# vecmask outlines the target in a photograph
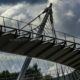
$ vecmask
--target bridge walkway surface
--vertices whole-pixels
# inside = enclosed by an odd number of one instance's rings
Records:
[[[34,36],[37,34],[28,31],[28,33],[26,30],[26,35],[27,33],[26,37],[25,35],[23,36],[18,34],[18,30],[19,29],[15,29],[11,28],[12,29],[14,30],[11,32],[0,32],[2,33],[0,37],[0,51],[11,53],[16,54],[24,55],[26,56],[38,58],[47,60],[59,63],[69,66],[78,70],[80,70],[80,50],[78,49],[76,49],[75,44],[78,45],[76,44],[80,45],[77,43],[71,42],[71,46],[70,44],[68,45],[67,46],[68,41],[62,40],[61,41],[63,42],[55,42],[59,39],[55,38],[57,39],[50,37],[50,40],[46,40],[43,38],[47,37],[48,39],[48,36],[43,35],[42,34],[40,38],[35,38],[31,36],[34,35]],[[23,30],[19,30],[19,31],[23,32]],[[5,27],[8,28],[10,27]]]

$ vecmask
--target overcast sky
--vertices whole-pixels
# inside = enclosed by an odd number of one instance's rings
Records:
[[[55,29],[60,31],[63,32],[69,33],[69,34],[80,37],[80,0],[0,0],[0,16],[3,16],[12,18],[20,20],[27,22],[28,22],[35,17],[43,10],[48,6],[51,1],[53,4],[53,13],[54,21]]]
[[[3,16],[14,18],[20,20],[27,22],[36,16],[43,10],[47,7],[45,6],[48,6],[51,1],[53,4],[53,10],[54,14],[53,12],[54,20],[55,28],[56,30],[60,30],[60,31],[68,33],[72,35],[79,36],[80,34],[80,0],[5,0],[7,1],[3,0],[0,0],[0,15]]]

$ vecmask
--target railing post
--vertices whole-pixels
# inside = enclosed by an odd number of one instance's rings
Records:
[[[66,42],[66,34],[64,32],[64,38]]]
[[[2,26],[0,26],[0,37],[2,34]]]
[[[19,21],[17,21],[17,25],[19,34],[20,36],[20,30]]]
[[[73,41],[75,44],[75,37],[73,37]]]
[[[19,22],[17,20],[17,25],[18,29],[20,29],[19,26]]]
[[[66,80],[65,77],[65,73],[61,64],[61,68],[63,79]]]
[[[31,29],[31,38],[33,38],[33,30],[31,25],[29,25]]]
[[[60,80],[59,77],[60,79],[59,74],[57,63],[56,62],[56,66],[57,76],[57,80]]]
[[[3,18],[3,22],[4,28],[4,32],[6,32],[5,20],[4,16]]]

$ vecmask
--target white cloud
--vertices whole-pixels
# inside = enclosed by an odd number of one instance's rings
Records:
[[[10,8],[10,5],[6,5],[6,8],[5,5],[0,5],[0,15],[4,12]]]
[[[10,17],[13,18],[23,20],[26,22],[28,22],[33,18],[37,16],[40,12],[46,8],[47,4],[50,5],[48,4],[52,2],[53,4],[53,9],[54,19],[55,25],[55,29],[62,31],[65,31],[62,29],[65,29],[66,30],[63,24],[66,23],[62,20],[64,20],[64,15],[65,17],[65,21],[67,18],[68,17],[70,19],[76,16],[77,15],[75,15],[73,10],[70,9],[72,9],[77,5],[75,4],[80,3],[80,1],[78,0],[75,1],[71,0],[66,0],[68,1],[62,0],[48,0],[48,3],[41,4],[37,4],[33,5],[26,3],[19,3],[15,5],[8,5],[10,6],[6,5],[1,5],[1,10],[0,11],[2,16]]]
[[[5,70],[9,70],[11,72],[19,72],[20,71],[26,57],[27,56],[22,56],[14,54],[7,53],[1,52],[0,53],[0,72]],[[50,65],[48,67],[53,66],[53,62],[43,60],[39,59],[37,59],[33,58],[29,66],[33,66],[36,62],[37,63],[39,68],[40,68],[42,73],[45,73],[47,69],[48,68],[45,66]]]
[[[25,15],[22,13],[17,16],[14,16],[13,19],[23,20],[26,19],[26,15]]]
[[[59,0],[48,0],[48,5],[47,5],[48,7],[50,3],[56,4],[58,1]]]
[[[63,68],[64,74],[65,75],[66,75],[73,72],[74,70],[74,69],[67,66],[61,65],[62,64],[57,64],[57,67],[56,64],[53,65],[55,66],[50,67],[47,71],[47,75],[51,75],[53,77],[57,77],[57,69],[60,77],[61,76],[63,75],[62,70]],[[68,71],[68,72],[67,73],[67,71]]]
[[[42,4],[39,5],[39,4],[36,4],[36,5],[31,5],[27,3],[24,3],[24,2],[23,3],[19,3],[14,5],[9,5],[9,6],[8,5],[4,5],[2,6],[3,7],[2,10],[3,12],[1,13],[1,16],[9,17],[9,18],[17,19],[18,20],[26,22],[26,23],[20,23],[20,27],[23,27],[24,25],[26,25],[27,22],[28,22],[37,16],[38,14],[40,14],[42,10],[44,10],[46,8],[46,3]],[[16,21],[11,21],[9,19],[5,19],[6,22],[5,23],[6,26],[11,26],[14,27],[15,24],[15,28],[17,27],[17,22]],[[8,6],[7,7],[10,7],[7,9],[4,10],[4,7]],[[2,21],[3,19],[0,19],[0,23],[2,24]],[[36,22],[37,23],[36,25],[39,23],[39,20]],[[4,10],[4,11],[3,10]]]
[[[8,6],[9,8],[10,9],[6,9],[1,15],[1,16],[12,17],[12,18],[16,16],[21,16],[22,14],[26,16],[26,18],[27,16],[29,20],[30,15],[32,17],[36,17],[41,11],[42,10],[46,7],[46,3],[44,4],[42,4],[38,5],[40,4],[32,5],[25,3],[19,3],[16,5],[12,5]],[[4,5],[0,7],[4,7],[2,9],[3,12],[4,8],[5,7],[8,5]]]
[[[78,19],[78,23],[80,23],[80,19]]]
[[[1,14],[1,16],[11,17],[13,15],[18,12],[19,9],[23,7],[23,4],[18,4],[16,5],[12,6],[14,5],[9,6],[9,9],[8,9]],[[7,6],[5,5],[4,5],[5,7]]]
[[[24,61],[26,57],[24,56],[13,54],[8,53],[0,52],[0,72],[5,70],[9,70],[11,72],[19,72],[20,71]]]
[[[74,13],[70,10],[65,14],[67,17],[75,17]]]

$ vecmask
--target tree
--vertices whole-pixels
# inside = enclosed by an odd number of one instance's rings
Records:
[[[42,80],[43,77],[40,69],[39,69],[37,64],[34,64],[31,68],[30,66],[26,72],[26,78],[29,80]]]
[[[0,80],[7,80],[5,79],[13,80],[17,78],[18,74],[19,73],[11,73],[7,70],[0,73]]]
[[[53,80],[53,77],[49,75],[45,75],[43,79],[44,80]]]
[[[29,80],[42,80],[43,77],[40,69],[39,69],[37,64],[32,65],[34,66],[28,68],[25,75],[25,78]],[[17,79],[19,73],[18,72],[16,73],[11,73],[7,70],[0,73],[0,80],[3,79],[1,80],[6,80],[7,79],[12,80]]]
[[[52,77],[53,76],[47,75],[43,76],[42,72],[41,74],[41,69],[37,67],[39,66],[36,64],[32,65],[34,66],[28,68],[24,77],[25,79],[23,80],[53,80]],[[0,80],[7,80],[5,79],[10,80],[16,80],[18,76],[19,73],[18,72],[16,73],[11,73],[7,70],[0,73]]]

